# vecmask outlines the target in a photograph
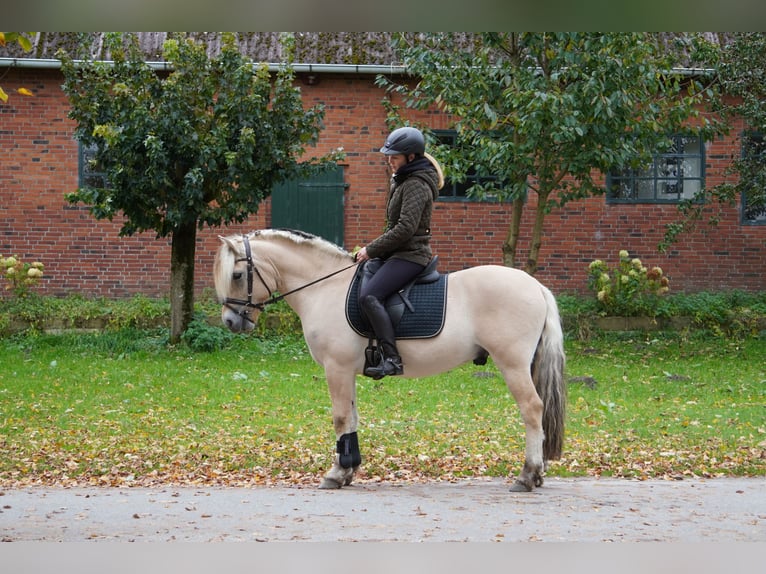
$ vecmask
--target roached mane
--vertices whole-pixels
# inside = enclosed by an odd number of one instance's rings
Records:
[[[341,247],[318,236],[298,230],[281,229],[266,229],[253,232],[250,236],[260,236],[265,238],[274,237],[283,237],[292,241],[297,244],[311,243],[329,254],[346,258],[351,257],[351,254]]]

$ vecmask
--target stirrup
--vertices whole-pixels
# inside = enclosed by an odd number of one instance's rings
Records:
[[[384,357],[377,365],[368,367],[364,369],[364,374],[376,380],[380,379],[386,376],[403,375],[403,367],[400,357]]]

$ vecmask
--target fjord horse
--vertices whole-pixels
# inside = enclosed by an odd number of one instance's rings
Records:
[[[478,358],[490,356],[519,407],[525,427],[525,463],[511,490],[529,491],[542,484],[547,461],[561,458],[566,401],[563,374],[565,359],[561,323],[556,301],[550,290],[522,270],[486,264],[450,273],[444,327],[435,337],[398,341],[406,377],[423,377],[441,373]],[[222,243],[215,257],[214,276],[216,291],[222,304],[222,321],[233,333],[252,330],[256,315],[268,304],[284,299],[299,316],[311,357],[324,368],[332,405],[332,417],[337,443],[337,455],[320,488],[338,488],[351,483],[361,462],[357,433],[356,376],[363,372],[367,340],[350,327],[345,312],[346,296],[356,268],[352,254],[328,241],[300,231],[266,229],[243,236],[221,237]]]

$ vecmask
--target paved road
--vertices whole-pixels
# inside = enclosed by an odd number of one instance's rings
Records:
[[[36,488],[0,491],[0,537],[5,541],[399,541],[563,541],[766,542],[766,478],[665,481],[658,480],[636,481],[617,479],[548,479],[544,487],[529,494],[509,493],[507,481],[496,479],[476,479],[450,483],[401,484],[363,483],[337,491],[290,487],[226,488],[160,488],[78,489]]]

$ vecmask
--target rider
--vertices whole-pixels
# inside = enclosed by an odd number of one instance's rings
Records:
[[[437,170],[425,152],[425,141],[422,132],[412,127],[402,127],[391,132],[380,151],[386,156],[393,175],[386,203],[386,225],[384,233],[357,251],[356,261],[364,262],[371,258],[380,258],[385,262],[359,293],[359,303],[373,330],[381,348],[381,359],[378,364],[365,369],[365,375],[375,378],[403,374],[403,365],[396,343],[393,325],[384,305],[386,298],[401,289],[421,272],[432,258],[430,243],[430,227],[434,199],[438,197],[441,182]]]

